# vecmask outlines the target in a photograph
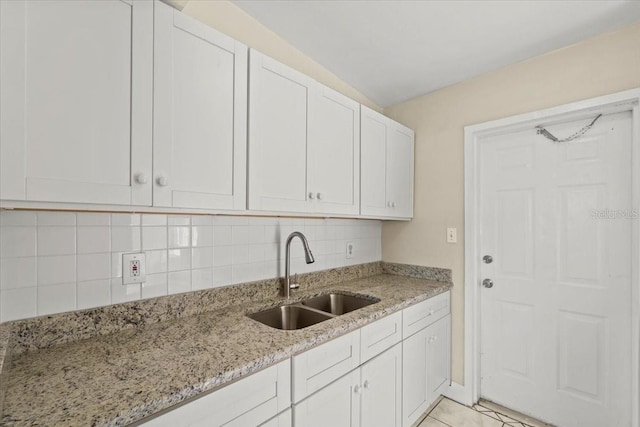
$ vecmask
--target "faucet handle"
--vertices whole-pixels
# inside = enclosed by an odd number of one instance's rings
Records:
[[[290,289],[297,289],[299,288],[298,279],[298,274],[296,273],[293,278],[292,283],[289,284]]]

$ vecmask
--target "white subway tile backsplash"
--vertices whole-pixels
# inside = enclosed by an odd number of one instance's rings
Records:
[[[307,237],[317,262],[307,265],[304,260],[301,242],[294,238],[292,245],[292,273],[300,273],[381,260],[381,222],[344,219],[319,219],[185,215],[60,212],[0,211],[0,320],[5,321],[63,311],[95,307],[146,298],[275,277],[284,273],[284,242],[292,231],[302,231]],[[141,251],[146,253],[147,283],[122,286],[122,253]],[[353,259],[346,259],[345,247],[347,241],[352,241],[356,247]]]
[[[28,288],[10,289],[0,291],[0,309],[1,317],[0,321],[7,321],[32,317],[37,316],[37,287],[32,287]]]
[[[192,290],[197,290],[208,289],[213,287],[213,268],[205,268],[203,269],[196,269],[192,270]]]
[[[202,248],[192,248],[192,263],[191,268],[194,269],[208,268],[213,266],[213,247],[206,247]]]
[[[214,267],[217,267],[231,265],[233,261],[232,254],[232,246],[215,246],[214,249],[213,263]]]
[[[111,226],[111,215],[106,213],[77,213],[77,226]]]
[[[214,267],[213,272],[213,287],[217,287],[230,285],[232,282],[232,269],[231,265],[225,265],[227,266]]]
[[[76,309],[76,282],[72,283],[68,283],[41,287],[39,285],[37,292],[37,307],[38,315],[44,315],[71,311]]]
[[[142,227],[142,250],[162,249],[167,247],[167,227],[157,226],[148,226]]]
[[[28,211],[3,211],[2,215],[0,215],[0,226],[36,226],[36,213]]]
[[[187,270],[191,268],[191,249],[170,249],[168,252],[168,271],[176,271]]]
[[[76,226],[76,214],[67,212],[37,212],[37,226]]]
[[[140,284],[122,285],[122,278],[111,279],[111,304],[116,304],[131,301],[137,300],[141,298],[141,288]]]
[[[153,274],[165,272],[167,271],[167,259],[168,253],[166,249],[161,250],[145,251],[146,255],[146,264],[147,274]]]
[[[169,248],[182,248],[191,246],[191,228],[186,226],[168,226],[168,242]]]
[[[129,227],[117,226],[111,228],[111,250],[114,252],[124,252],[139,251],[141,248],[141,232],[140,227]]]
[[[12,258],[0,259],[0,289],[13,289],[31,287],[35,287],[37,284],[37,257],[23,257],[21,258]]]
[[[111,231],[109,226],[79,226],[77,229],[77,253],[90,253],[109,252],[111,249]]]
[[[167,295],[168,294],[167,279],[167,273],[161,273],[159,274],[151,274],[147,275],[147,279],[145,283],[142,284],[142,298],[150,298]]]
[[[46,256],[38,257],[37,266],[37,287],[53,285],[64,283],[76,282],[76,255],[64,255],[62,256]]]
[[[37,226],[37,252],[38,256],[51,255],[55,255],[76,254],[76,227],[60,226],[47,226],[43,227]]]
[[[111,226],[139,226],[141,223],[141,215],[139,214],[115,213],[111,215]]]
[[[111,260],[111,253],[98,253],[94,254],[77,254],[77,281],[88,281],[102,279],[109,279],[111,276],[111,268],[110,264]]]
[[[77,309],[85,309],[109,305],[111,302],[111,290],[110,279],[100,280],[82,282],[78,282],[77,287]]]
[[[226,246],[232,244],[232,227],[227,225],[228,226],[214,226],[214,246]]]
[[[187,215],[172,215],[168,216],[168,225],[171,226],[187,226],[191,225],[191,217]]]
[[[167,216],[163,214],[143,214],[141,217],[141,222],[143,226],[167,226]]]
[[[36,256],[36,227],[0,227],[0,257],[4,258],[30,256]]]
[[[168,273],[168,294],[175,294],[187,292],[191,291],[191,270],[185,271],[172,272]]]

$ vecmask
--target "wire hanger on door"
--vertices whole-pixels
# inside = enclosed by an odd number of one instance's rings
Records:
[[[569,142],[577,139],[583,136],[596,122],[603,114],[598,114],[591,123],[585,126],[573,134],[565,138],[561,139],[558,138],[552,134],[545,128],[542,126],[536,126],[537,134],[541,134],[548,139],[554,142],[558,143]]]

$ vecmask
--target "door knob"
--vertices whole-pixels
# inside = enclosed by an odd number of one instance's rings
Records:
[[[485,278],[482,282],[482,286],[486,288],[492,288],[493,286],[493,281],[491,279],[487,278]]]
[[[484,263],[489,264],[493,262],[493,259],[491,255],[484,255],[482,259]]]

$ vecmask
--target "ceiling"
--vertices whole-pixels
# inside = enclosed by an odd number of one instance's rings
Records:
[[[367,0],[232,0],[236,5],[382,107],[386,107],[493,70],[566,46],[581,40],[640,20],[640,1],[548,0],[451,1]]]

